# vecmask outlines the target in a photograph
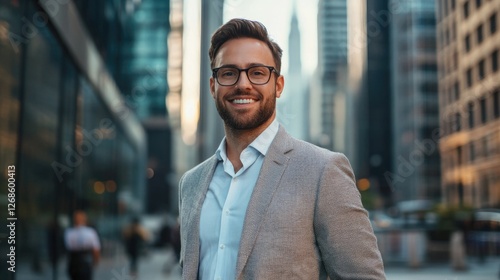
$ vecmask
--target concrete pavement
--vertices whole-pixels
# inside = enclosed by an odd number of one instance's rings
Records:
[[[480,264],[476,258],[468,258],[468,269],[464,271],[454,271],[449,264],[429,264],[417,269],[412,269],[407,267],[397,266],[386,266],[386,272],[387,280],[496,280],[500,279],[498,276],[500,269],[500,257],[489,257],[484,263]]]
[[[128,262],[126,258],[103,259],[94,272],[94,280],[180,280],[180,270],[178,265],[175,260],[173,252],[166,249],[151,249],[148,254],[140,259],[139,270],[137,277],[130,275],[128,269]],[[480,264],[476,258],[468,258],[468,270],[459,272],[451,270],[450,265],[444,263],[436,264],[429,264],[417,269],[413,269],[403,266],[386,265],[386,274],[388,280],[496,280],[500,279],[498,276],[500,269],[500,257],[489,257],[484,263]],[[46,269],[43,273],[34,274],[27,266],[26,269],[16,272],[16,279],[23,280],[49,280],[54,278]],[[67,280],[65,266],[62,262],[59,266],[58,276],[57,280]]]

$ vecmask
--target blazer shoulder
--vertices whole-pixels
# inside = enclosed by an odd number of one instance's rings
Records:
[[[347,157],[342,153],[333,151],[326,149],[305,141],[293,138],[292,137],[292,141],[294,149],[298,153],[305,156],[312,157],[319,161],[328,161],[326,162],[333,161],[333,162],[340,161],[348,161]]]

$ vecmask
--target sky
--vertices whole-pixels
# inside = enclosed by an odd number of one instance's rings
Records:
[[[283,50],[283,72],[286,73],[288,69],[288,39],[293,8],[295,1],[301,38],[302,60],[303,72],[310,74],[315,70],[317,63],[317,6],[318,0],[254,0],[250,1],[242,0],[225,0],[224,13],[224,22],[236,17],[260,21],[266,26],[271,37],[280,45]]]

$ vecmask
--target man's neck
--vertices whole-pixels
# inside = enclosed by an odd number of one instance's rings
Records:
[[[226,142],[226,153],[228,158],[231,162],[234,168],[235,174],[240,169],[241,169],[243,165],[240,159],[241,152],[257,138],[263,131],[269,127],[274,120],[275,117],[273,117],[264,124],[256,129],[246,130],[235,130],[225,126]]]

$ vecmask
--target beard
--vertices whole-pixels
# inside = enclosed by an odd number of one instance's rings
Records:
[[[218,98],[216,100],[216,107],[219,114],[226,126],[234,130],[247,130],[254,129],[260,126],[270,119],[275,111],[276,105],[276,92],[274,92],[272,96],[266,99],[260,94],[259,99],[261,104],[257,110],[251,113],[242,114],[235,112],[231,112],[224,104],[225,100]],[[231,98],[245,95],[247,96],[252,94],[247,93],[240,89],[237,89],[236,91],[230,94]]]

